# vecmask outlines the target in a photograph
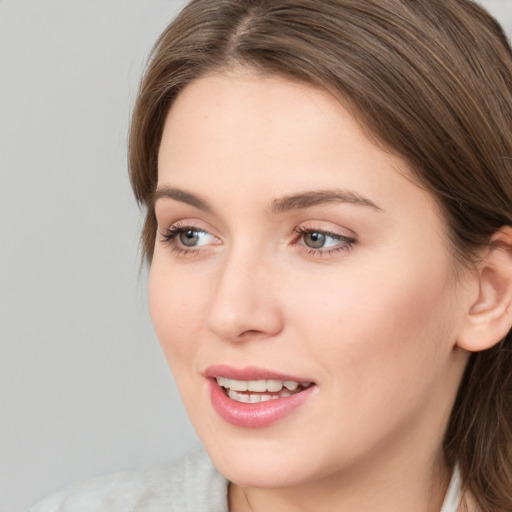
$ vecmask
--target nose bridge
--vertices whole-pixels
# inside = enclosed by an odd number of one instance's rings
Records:
[[[236,245],[227,251],[221,268],[219,272],[209,311],[209,328],[219,337],[226,340],[234,341],[253,336],[262,337],[267,337],[277,333],[281,328],[281,317],[276,294],[275,281],[269,259],[251,243]]]

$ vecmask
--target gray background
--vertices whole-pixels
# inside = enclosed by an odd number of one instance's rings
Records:
[[[142,218],[133,200],[126,175],[126,136],[130,110],[145,58],[156,37],[184,2],[179,0],[0,0],[0,512],[19,512],[53,490],[75,480],[110,471],[157,463],[179,456],[198,443],[183,410],[151,326],[147,309],[145,271],[139,275],[138,232]],[[483,1],[512,34],[512,0]]]

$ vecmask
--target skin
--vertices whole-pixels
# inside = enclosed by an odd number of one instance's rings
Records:
[[[185,190],[209,205],[209,211],[178,198],[160,197],[155,206],[158,230],[149,282],[150,309],[156,332],[194,427],[218,469],[232,482],[229,495],[231,511],[356,510],[360,512],[439,511],[451,474],[442,457],[441,442],[468,354],[457,346],[458,336],[479,290],[463,269],[455,276],[444,224],[432,196],[415,184],[405,161],[372,143],[352,115],[332,95],[312,87],[241,70],[202,77],[186,87],[172,107],[166,120],[159,155],[158,187]],[[270,426],[253,430],[228,424],[218,416],[211,404],[204,370],[215,363],[236,367],[255,366],[314,380],[316,388],[306,403]],[[298,193],[327,190],[348,191],[372,202],[375,206],[337,201],[280,211],[270,208],[277,199]],[[196,248],[184,246],[179,235],[168,241],[162,236],[175,226],[199,229]],[[323,248],[311,250],[312,237],[296,230],[330,233]]]

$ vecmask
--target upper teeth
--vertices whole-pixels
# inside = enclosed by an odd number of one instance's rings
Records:
[[[307,382],[300,383],[295,381],[284,381],[272,379],[266,380],[249,380],[249,381],[229,379],[221,376],[215,377],[219,385],[225,388],[237,391],[270,392],[280,392],[284,386],[291,391],[295,391],[300,384],[304,387],[308,387],[311,383]]]

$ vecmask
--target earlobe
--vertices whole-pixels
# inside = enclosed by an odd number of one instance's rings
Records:
[[[478,271],[474,279],[478,279],[479,291],[477,299],[472,303],[463,327],[457,339],[457,345],[464,350],[475,352],[488,349],[500,342],[508,333],[512,327],[512,228],[507,226],[497,231],[492,237],[486,254],[478,266]]]

